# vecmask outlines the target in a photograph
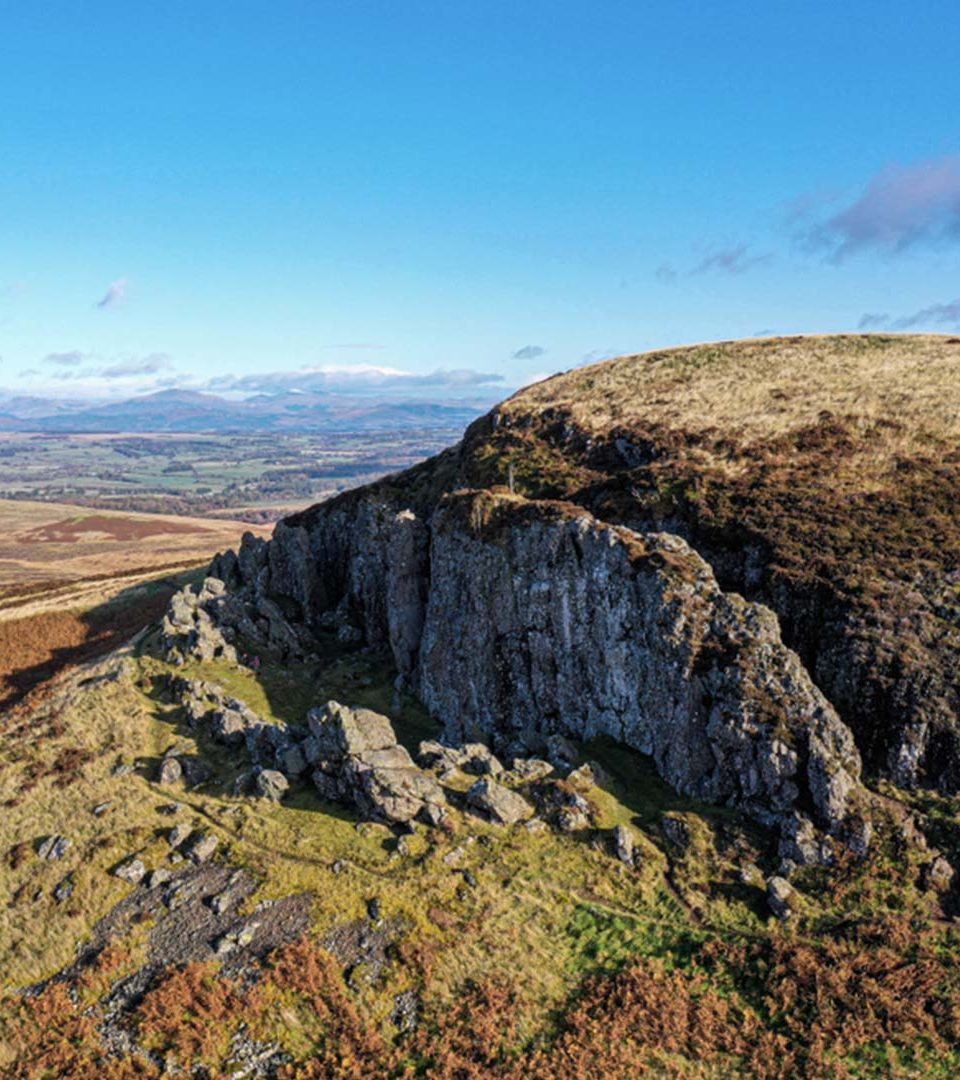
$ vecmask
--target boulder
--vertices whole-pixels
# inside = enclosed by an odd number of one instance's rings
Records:
[[[785,920],[795,912],[799,905],[799,897],[795,890],[785,878],[778,876],[772,876],[767,883],[767,895],[768,903],[772,912],[778,919]]]
[[[114,869],[113,875],[122,880],[132,884],[139,884],[145,876],[147,872],[145,865],[139,858],[131,857]]]
[[[264,769],[257,774],[255,780],[256,791],[259,796],[275,802],[280,802],[289,788],[289,782],[284,774],[276,770]]]
[[[449,746],[434,740],[425,740],[420,743],[418,748],[417,761],[421,767],[442,772],[459,768],[463,762],[463,756],[461,750],[455,747]]]
[[[534,814],[534,809],[529,802],[516,792],[493,780],[480,778],[466,793],[466,801],[469,806],[493,822],[505,825],[513,825],[531,818]]]
[[[544,779],[552,774],[555,768],[551,763],[543,759],[518,757],[513,760],[509,772],[504,776],[505,780],[521,783],[531,783]]]
[[[59,904],[64,902],[72,896],[75,888],[75,880],[72,873],[61,880],[55,888],[53,892],[54,901]]]
[[[216,711],[212,719],[211,728],[211,734],[215,740],[229,746],[240,745],[244,740],[245,733],[249,725],[249,721],[243,713],[231,708],[221,708]]]
[[[955,878],[955,871],[949,861],[941,855],[937,855],[933,860],[924,867],[923,882],[925,888],[943,894],[949,890]]]
[[[172,849],[177,849],[183,844],[191,832],[190,826],[183,822],[180,822],[171,829],[168,835],[168,843]]]
[[[366,709],[351,709],[334,701],[308,714],[310,753],[317,767],[311,777],[321,798],[353,804],[364,817],[379,821],[404,824],[419,818],[429,821],[442,820],[445,795],[435,777],[416,766],[405,748],[399,745],[388,718]]]
[[[612,840],[613,852],[618,860],[627,866],[634,867],[638,864],[638,854],[636,842],[632,833],[625,825],[621,824],[613,829]]]
[[[183,776],[183,769],[178,758],[171,756],[163,759],[160,765],[158,773],[158,783],[165,785],[171,785],[180,781]]]
[[[71,846],[72,841],[61,835],[53,835],[42,840],[37,847],[37,855],[41,860],[56,861],[61,860]]]
[[[342,776],[354,801],[361,813],[373,819],[404,824],[426,814],[430,807],[441,807],[446,802],[443,790],[433,776],[416,767],[402,748],[396,747],[403,754],[391,755],[391,761],[405,756],[408,764],[390,765],[368,760],[383,753],[375,752],[350,759],[345,765]]]
[[[208,861],[213,855],[219,845],[219,838],[209,833],[200,833],[187,850],[187,857],[196,864]]]
[[[308,727],[318,746],[320,758],[330,761],[337,761],[359,753],[389,748],[396,745],[396,736],[387,717],[364,708],[353,709],[331,700],[321,708],[313,709],[307,714]]]
[[[480,776],[498,776],[504,772],[503,765],[486,745],[479,743],[467,743],[460,750],[462,761],[461,767],[465,772]]]

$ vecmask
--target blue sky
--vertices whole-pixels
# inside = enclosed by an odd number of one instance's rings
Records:
[[[253,388],[311,384],[363,386],[367,367],[412,373],[461,372],[431,381],[436,393],[493,395],[532,377],[612,353],[761,333],[960,328],[960,11],[953,2],[746,3],[495,0],[291,2],[7,3],[0,23],[0,386],[17,392],[118,393],[175,385]]]

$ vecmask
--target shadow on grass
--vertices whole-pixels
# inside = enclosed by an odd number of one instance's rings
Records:
[[[172,595],[186,583],[195,579],[202,571],[191,571],[129,586],[105,602],[84,612],[54,611],[0,622],[0,653],[8,669],[0,679],[0,710],[11,709],[23,701],[33,690],[70,667],[93,660],[119,646],[162,616]]]

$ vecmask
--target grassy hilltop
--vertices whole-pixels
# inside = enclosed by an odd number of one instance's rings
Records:
[[[610,523],[680,533],[711,563],[722,586],[763,602],[778,612],[785,641],[797,651],[854,732],[868,768],[908,784],[921,783],[956,791],[960,784],[957,726],[960,702],[960,338],[937,335],[853,335],[762,339],[693,346],[619,358],[562,374],[520,391],[470,427],[460,445],[380,486],[426,510],[442,492],[462,487],[493,488],[511,483],[520,496],[570,500]],[[926,740],[915,753],[905,730],[927,728]]]
[[[409,750],[438,731],[415,698],[397,688],[389,654],[321,630],[315,658],[289,663],[266,654],[258,671],[223,660],[169,664],[155,630],[120,657],[42,687],[5,717],[0,732],[0,962],[0,1072],[16,1077],[148,1077],[203,1068],[195,1075],[533,1080],[631,1078],[955,1077],[960,1069],[959,902],[950,864],[960,867],[960,806],[952,763],[960,630],[960,338],[850,336],[722,343],[634,356],[575,370],[522,391],[470,427],[457,448],[341,501],[347,506],[374,493],[426,511],[448,490],[513,485],[515,497],[565,499],[610,522],[681,533],[711,562],[723,584],[773,605],[790,642],[855,731],[878,807],[869,855],[795,869],[788,918],[771,913],[768,882],[783,870],[773,835],[731,807],[708,806],[672,793],[644,756],[604,740],[578,745],[578,793],[590,810],[588,828],[496,826],[467,811],[455,798],[477,778],[454,769],[442,779],[452,797],[448,825],[403,831],[357,820],[355,810],[325,802],[304,776],[279,804],[237,792],[250,763],[242,748],[215,742],[171,691],[171,676],[201,678],[250,706],[268,724],[302,725],[307,708],[330,698],[385,713]],[[279,949],[215,954],[210,903],[161,903],[162,886],[131,885],[113,873],[135,855],[147,868],[242,880],[245,893],[230,917],[245,920]],[[211,861],[195,868],[170,847],[170,830],[181,823],[220,840]],[[203,765],[202,779],[160,783],[159,766],[169,750]],[[909,777],[895,750],[919,722],[930,734]],[[56,835],[72,841],[61,859],[41,858],[37,848]],[[612,840],[619,825],[632,836],[637,858],[620,859]],[[90,962],[73,969],[79,946],[93,946]],[[33,997],[17,991],[64,973]]]

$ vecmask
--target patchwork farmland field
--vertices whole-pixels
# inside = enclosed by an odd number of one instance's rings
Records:
[[[224,434],[46,434],[0,433],[0,499],[59,502],[126,511],[229,518],[264,523],[346,489],[409,466],[456,441],[460,431],[439,429],[326,433],[253,433],[243,436]]]

